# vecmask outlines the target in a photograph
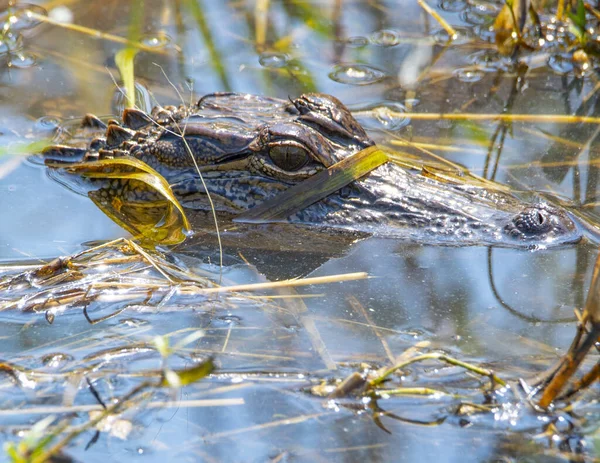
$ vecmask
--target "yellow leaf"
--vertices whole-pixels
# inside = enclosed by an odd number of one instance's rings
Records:
[[[90,199],[109,217],[144,243],[172,245],[184,241],[191,227],[183,209],[174,195],[168,183],[159,173],[143,162],[134,158],[119,158],[71,164],[70,165],[48,162],[49,167],[59,167],[65,171],[91,180],[90,185],[97,188],[88,192]]]

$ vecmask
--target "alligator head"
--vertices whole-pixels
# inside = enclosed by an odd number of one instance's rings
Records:
[[[322,94],[307,94],[290,101],[245,94],[219,93],[205,96],[194,106],[156,107],[149,115],[137,110],[125,110],[121,122],[110,120],[108,126],[94,116],[85,116],[84,126],[103,129],[104,136],[95,139],[85,148],[54,146],[46,150],[45,155],[51,159],[72,159],[76,153],[83,161],[123,156],[133,156],[147,163],[166,178],[185,208],[208,210],[207,189],[217,210],[235,215],[245,211],[373,143],[345,106],[334,97]],[[552,245],[578,241],[581,237],[580,231],[566,211],[545,201],[528,203],[502,188],[486,188],[465,183],[445,182],[387,163],[365,177],[288,218],[290,222],[336,227],[425,242],[441,242],[449,244],[499,244],[511,246]]]

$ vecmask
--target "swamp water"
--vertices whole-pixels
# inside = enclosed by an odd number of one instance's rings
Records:
[[[111,425],[86,431],[62,450],[75,461],[137,460],[152,461],[510,461],[521,458],[544,461],[599,458],[597,387],[591,389],[571,412],[535,413],[505,389],[485,398],[489,380],[439,362],[412,365],[393,381],[404,386],[425,386],[451,394],[333,400],[317,395],[319,384],[390,364],[406,350],[418,346],[490,368],[505,380],[531,376],[555,362],[568,347],[575,330],[574,308],[583,306],[598,247],[590,242],[549,250],[431,246],[370,237],[317,260],[309,251],[279,256],[272,250],[246,264],[243,258],[252,241],[227,255],[221,278],[232,285],[306,274],[311,277],[367,271],[371,279],[258,293],[275,299],[222,295],[181,302],[175,298],[153,308],[140,303],[100,323],[91,324],[78,308],[56,313],[49,324],[47,312],[0,311],[1,360],[22,369],[0,377],[0,443],[19,442],[32,425],[49,416],[71,419],[70,426],[83,425],[100,406],[84,379],[90,380],[104,404],[110,404],[166,365],[152,339],[169,334],[172,345],[201,329],[203,336],[175,350],[165,361],[171,369],[185,368],[213,354],[217,369],[212,376],[174,392],[166,387],[139,399]],[[398,113],[560,114],[597,115],[597,77],[593,67],[582,73],[555,47],[520,56],[521,66],[497,53],[489,27],[502,5],[492,2],[445,1],[431,5],[458,30],[454,41],[415,1],[281,1],[263,2],[190,0],[165,2],[69,1],[39,2],[38,14],[123,37],[138,29],[138,40],[147,46],[135,58],[135,77],[162,105],[179,103],[162,70],[188,99],[190,86],[196,96],[215,91],[239,91],[281,97],[315,91],[333,94],[349,106],[374,137],[390,142],[408,139],[484,177],[523,190],[546,191],[593,215],[598,200],[597,125],[531,121],[504,123],[493,120],[423,120],[399,117]],[[115,100],[115,55],[124,44],[28,18],[15,22],[1,45],[0,263],[22,265],[80,251],[90,243],[128,236],[88,200],[49,180],[46,170],[24,158],[30,144],[55,134],[69,120],[86,114],[113,115],[123,103]],[[174,253],[189,269],[218,282],[220,275],[216,248],[205,245],[200,253]],[[484,404],[496,400],[492,413],[458,412],[467,403]],[[95,305],[87,313],[96,320],[110,312],[110,306]],[[554,38],[567,34],[564,27],[550,23]]]

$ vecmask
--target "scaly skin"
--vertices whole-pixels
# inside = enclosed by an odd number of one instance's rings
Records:
[[[193,161],[180,136],[183,132],[218,211],[237,215],[373,143],[344,105],[333,97],[322,94],[306,94],[290,102],[247,94],[222,93],[204,96],[195,106],[156,107],[149,116],[137,110],[125,110],[122,123],[110,121],[103,137],[96,138],[85,148],[54,146],[45,151],[46,158],[68,162],[128,156],[138,158],[157,170],[168,180],[184,207],[207,210],[209,205]],[[581,232],[565,210],[544,201],[527,204],[503,189],[441,182],[389,163],[376,169],[366,177],[288,218],[290,222],[348,229],[424,242],[454,244],[497,244],[509,246],[545,246],[575,242],[581,238]],[[85,116],[83,127],[105,129],[104,123],[93,116]],[[113,183],[119,194],[141,194]]]

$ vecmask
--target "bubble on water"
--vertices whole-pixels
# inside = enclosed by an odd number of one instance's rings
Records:
[[[481,50],[469,55],[469,61],[485,71],[492,72],[502,71],[507,72],[511,71],[514,66],[511,62],[510,58],[502,56],[498,51],[489,49],[491,50]]]
[[[470,8],[462,12],[460,16],[462,20],[472,25],[477,26],[481,26],[485,25],[490,24],[494,21],[494,16],[487,12],[482,11],[476,8]]]
[[[400,44],[400,36],[396,31],[384,29],[376,32],[372,34],[371,39],[371,43],[378,46],[387,47],[391,47]]]
[[[368,85],[380,81],[385,78],[386,74],[380,70],[370,66],[362,64],[351,64],[347,65],[337,65],[329,75],[331,79],[337,82],[350,85]]]
[[[346,44],[351,47],[358,48],[362,47],[367,46],[369,42],[367,38],[362,36],[353,36],[355,37],[350,37],[346,39]]]
[[[550,56],[548,60],[548,66],[556,73],[562,75],[567,74],[573,72],[574,68],[573,60],[569,53],[557,53]]]
[[[171,43],[171,37],[161,32],[152,34],[148,34],[140,38],[140,42],[146,46],[152,48],[161,48],[166,46]]]
[[[212,323],[217,327],[237,326],[241,324],[243,320],[241,317],[229,314],[229,315],[220,316],[215,318]]]
[[[74,359],[71,355],[62,353],[51,353],[43,356],[41,360],[44,365],[50,368],[56,369],[61,367],[72,361]]]
[[[58,117],[52,116],[43,116],[35,121],[33,129],[37,134],[50,134],[54,133],[60,129],[62,121]]]
[[[10,59],[9,66],[17,68],[28,68],[36,64],[36,57],[34,54],[26,52],[17,52],[15,53],[10,53]]]
[[[475,36],[471,28],[456,27],[454,29],[455,33],[451,38],[447,31],[443,28],[433,32],[432,35],[433,39],[438,43],[443,44],[450,42],[455,45],[461,45],[466,44],[472,42]]]
[[[132,317],[133,318],[128,318],[120,320],[119,323],[129,328],[138,328],[142,326],[146,325],[149,323],[145,320],[141,319]]]
[[[43,16],[47,16],[46,10],[41,6],[30,4],[20,4],[17,6],[9,8],[0,14],[0,23],[4,24],[3,30],[16,30],[31,29],[42,22],[34,16],[34,14]]]
[[[352,111],[354,116],[363,127],[369,130],[381,130],[396,131],[410,123],[410,118],[405,115],[406,109],[402,104],[395,102],[386,102],[384,103],[365,105],[358,107],[352,107]]]
[[[259,62],[263,67],[270,68],[280,68],[285,67],[289,60],[289,56],[285,53],[269,52],[265,52],[260,54],[259,58]]]
[[[438,5],[442,10],[450,12],[458,12],[462,11],[466,9],[468,5],[464,0],[441,0]]]
[[[476,82],[482,79],[485,74],[483,70],[479,69],[469,68],[460,68],[453,71],[453,75],[459,80],[463,82],[470,83]]]

